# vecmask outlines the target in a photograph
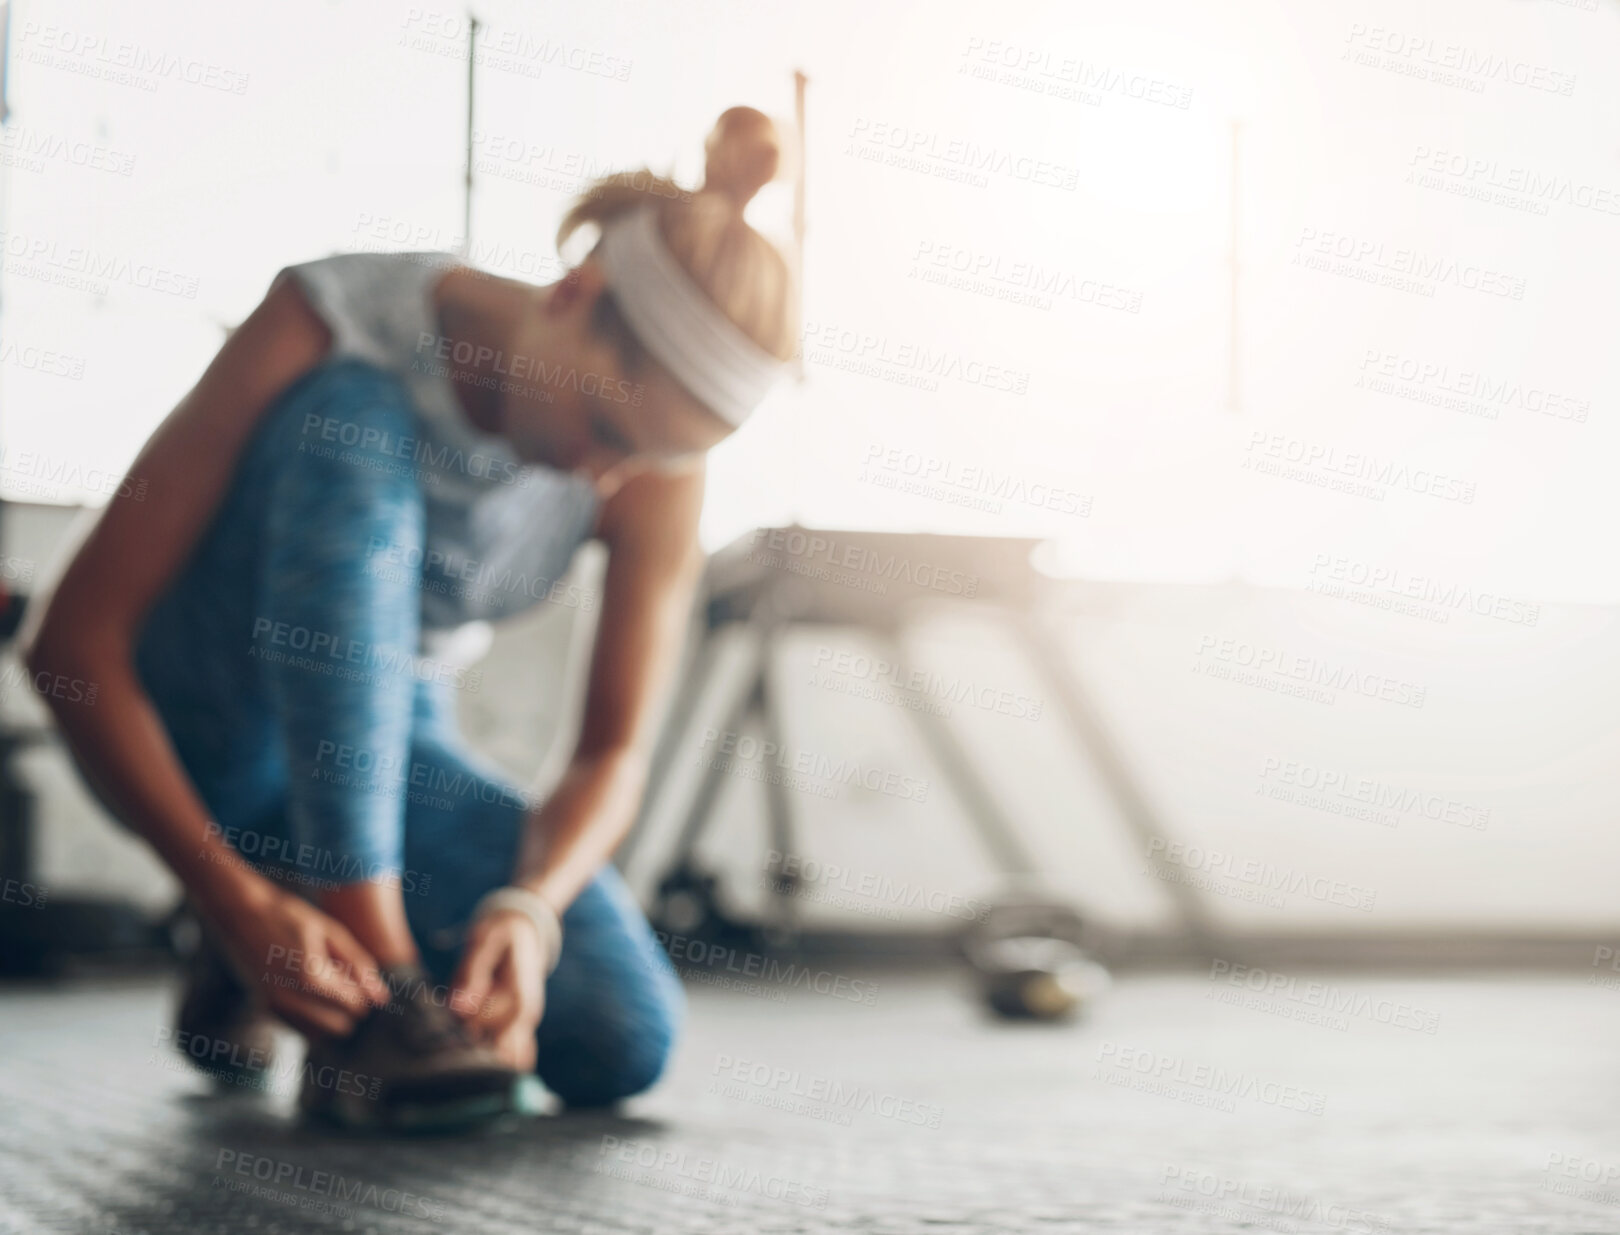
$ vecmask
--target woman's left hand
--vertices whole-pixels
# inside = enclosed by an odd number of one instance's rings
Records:
[[[492,1047],[508,1065],[520,1071],[532,1071],[536,1061],[535,1032],[543,1015],[545,978],[552,961],[534,923],[522,914],[508,910],[486,914],[475,922],[453,982],[452,1008],[463,1018],[476,1039]]]

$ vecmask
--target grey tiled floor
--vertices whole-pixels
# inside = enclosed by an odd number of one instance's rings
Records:
[[[990,1025],[951,978],[880,976],[871,1007],[798,991],[782,1002],[696,988],[683,1049],[665,1082],[619,1115],[548,1115],[512,1129],[459,1139],[349,1139],[299,1126],[287,1096],[215,1096],[158,1041],[172,992],[160,983],[0,993],[0,1232],[420,1232],[953,1232],[1489,1232],[1620,1232],[1620,993],[1573,978],[1425,981],[1325,976],[1344,1020],[1318,1025],[1304,996],[1260,1008],[1225,1005],[1204,976],[1125,978],[1083,1024],[1051,1029]]]

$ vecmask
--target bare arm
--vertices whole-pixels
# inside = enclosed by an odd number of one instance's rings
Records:
[[[79,680],[96,685],[95,703],[76,702],[66,692],[46,692],[46,700],[86,776],[121,819],[149,841],[185,885],[201,911],[229,934],[289,899],[246,865],[224,843],[174,751],[163,725],[134,668],[134,641],[147,613],[186,562],[219,505],[250,434],[279,393],[321,361],[330,343],[329,332],[289,280],[282,280],[226,343],[195,386],[152,435],[131,467],[131,476],[145,482],[144,500],[112,499],[50,593],[38,597],[23,636],[24,658],[36,681]]]
[[[590,672],[582,730],[571,761],[554,793],[531,818],[513,881],[540,894],[560,912],[574,899],[620,842],[633,822],[645,784],[654,735],[654,710],[678,656],[702,559],[696,533],[704,486],[701,469],[674,474],[649,471],[623,484],[604,510],[601,531],[610,549],[604,596]]]
[[[246,440],[276,395],[319,360],[328,343],[324,327],[289,283],[278,285],[227,342],[200,380],[149,439],[132,466],[130,475],[146,482],[145,501],[113,498],[100,517],[24,635],[26,663],[34,674],[60,675],[97,684],[97,702],[90,707],[46,695],[62,731],[92,783],[125,822],[149,840],[208,912],[233,901],[263,899],[263,881],[225,860],[222,842],[208,834],[209,814],[180,766],[149,698],[136,677],[133,662],[134,637],[150,607],[179,572],[221,501]]]
[[[702,561],[696,533],[704,483],[700,467],[683,473],[647,472],[626,482],[604,508],[598,529],[609,548],[609,561],[580,737],[562,779],[545,804],[530,814],[512,882],[539,894],[560,917],[625,836],[644,790],[653,736],[654,709],[676,660]],[[535,1027],[543,1016],[545,978],[551,961],[542,932],[519,914],[509,910],[481,916],[472,928],[454,980],[457,1009],[510,1066],[527,1071],[535,1064]]]

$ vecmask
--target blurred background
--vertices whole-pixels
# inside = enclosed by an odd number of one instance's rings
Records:
[[[1620,11],[1612,0],[1096,2],[743,4],[738,0],[453,6],[296,0],[275,6],[13,0],[0,143],[0,584],[24,598],[82,513],[107,501],[136,452],[284,265],[344,251],[451,250],[489,273],[545,283],[568,267],[551,240],[570,198],[597,175],[631,166],[701,177],[701,134],[733,103],[766,110],[795,138],[793,166],[749,214],[804,263],[802,374],[711,456],[703,535],[712,563],[646,808],[619,862],[666,928],[903,965],[955,952],[993,904],[1061,906],[1079,916],[1055,927],[1121,976],[1162,966],[1561,969],[1600,984],[1620,943],[1620,570],[1615,289],[1620,283]],[[82,952],[159,939],[178,890],[161,866],[90,803],[11,657],[4,692],[8,875],[47,902],[90,904]],[[595,604],[545,605],[497,629],[462,713],[477,744],[517,776],[555,777],[577,719]],[[1602,990],[1525,1025],[1527,1038],[1609,1007]],[[1157,986],[1109,994],[1175,1020],[1187,1006]],[[1352,1091],[1319,1033],[1293,1058]],[[603,561],[584,551],[570,581],[594,598]],[[23,925],[30,959],[58,950]]]
[[[212,5],[15,4],[10,17],[0,296],[0,491],[13,592],[46,566],[74,508],[102,504],[142,443],[285,264],[346,250],[447,249],[494,273],[545,283],[564,269],[551,237],[572,193],[604,171],[635,165],[699,177],[702,134],[723,107],[745,101],[792,123],[796,69],[805,87],[804,375],[713,456],[703,535],[712,550],[773,525],[1040,540],[1041,548],[985,546],[1040,582],[1033,609],[1055,637],[1164,837],[1377,893],[1365,912],[1308,894],[1253,900],[1218,869],[1201,899],[1212,925],[1253,934],[1587,936],[1615,925],[1620,560],[1607,550],[1616,515],[1616,383],[1608,306],[1620,260],[1620,138],[1602,66],[1616,29],[1612,6],[1426,4],[1420,23],[1395,6],[1156,3],[1118,10],[894,4],[772,11],[702,0],[684,5],[480,6],[470,216],[465,189],[469,13],[405,5],[293,4],[260,19]],[[1051,880],[1121,932],[1175,932],[1175,894],[1152,870],[1061,705],[997,602],[926,588],[907,625],[909,657]],[[862,661],[863,628],[822,624],[776,643],[788,742],[933,783],[925,802],[862,790],[793,795],[807,855],[978,897],[997,877],[912,723],[917,699]],[[467,724],[515,772],[534,772],[563,736],[581,683],[563,667],[592,615],[548,605],[499,633]],[[161,908],[175,893],[155,863],[97,819],[49,744],[20,757],[44,804],[33,873],[54,890],[102,889]],[[717,862],[755,861],[763,788],[729,777],[704,844]],[[684,797],[681,759],[637,856],[644,885]],[[762,193],[750,217],[791,244],[792,182]],[[980,706],[967,692],[1017,695],[1030,707]],[[808,921],[861,916],[806,899]]]

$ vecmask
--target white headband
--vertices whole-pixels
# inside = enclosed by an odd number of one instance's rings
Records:
[[[722,313],[671,256],[662,240],[654,207],[643,204],[607,222],[595,251],[617,302],[638,340],[694,397],[733,426],[741,425],[788,367],[756,344]]]

